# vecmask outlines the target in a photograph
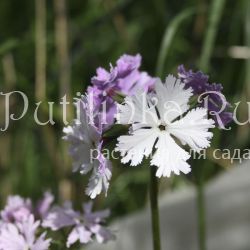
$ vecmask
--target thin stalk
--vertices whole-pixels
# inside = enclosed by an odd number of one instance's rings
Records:
[[[213,0],[210,9],[209,14],[208,27],[205,36],[202,49],[200,61],[200,69],[206,72],[209,70],[210,62],[218,30],[219,23],[222,15],[225,3],[225,0]],[[206,250],[206,221],[205,217],[206,213],[205,208],[204,185],[204,178],[205,174],[204,171],[206,170],[201,168],[200,171],[202,171],[199,176],[198,184],[196,186],[197,198],[198,220],[198,234],[200,250]]]
[[[219,23],[220,20],[222,15],[225,3],[225,0],[213,0],[210,11],[208,23],[208,27],[206,32],[202,49],[200,61],[200,69],[204,71],[208,71],[211,57],[214,47],[216,36],[218,31]]]
[[[179,28],[182,23],[188,18],[194,14],[196,9],[194,8],[188,8],[190,9],[186,9],[178,14],[170,23],[167,27],[163,36],[160,49],[159,51],[156,69],[157,76],[162,77],[163,74],[165,61],[170,51],[171,46],[173,42],[175,35]]]
[[[6,89],[8,90],[12,90],[16,84],[17,79],[15,66],[14,59],[12,53],[10,53],[10,52],[3,56],[2,62],[3,66],[3,72],[6,85]]]
[[[35,77],[36,75],[35,88],[35,96],[37,101],[45,100],[46,96],[46,1],[44,0],[36,0],[35,2],[36,14],[36,23],[35,36],[36,58],[35,57],[36,63],[36,72]]]
[[[159,218],[158,199],[158,184],[156,174],[156,167],[152,167],[151,165],[150,170],[150,195],[151,213],[152,225],[153,245],[153,250],[161,250],[160,228]]]
[[[162,77],[165,61],[167,57],[175,35],[179,27],[184,21],[195,13],[195,8],[190,8],[183,11],[177,16],[173,20],[170,24],[166,29],[161,45],[158,56],[157,64],[156,69],[156,76]],[[152,224],[153,246],[153,250],[161,250],[160,227],[159,219],[158,198],[158,184],[156,174],[156,167],[150,167],[150,196],[151,212]]]
[[[198,181],[197,186],[197,201],[198,219],[198,227],[199,235],[198,233],[199,239],[199,249],[202,250],[206,250],[206,219],[205,214],[206,216],[205,206],[204,187],[204,182],[202,177],[201,180]]]
[[[245,2],[246,6],[245,7],[246,11],[245,24],[245,44],[248,48],[250,45],[250,12],[249,14],[250,8],[250,2],[246,0]],[[247,92],[246,90],[247,98],[249,98],[250,96],[250,59],[247,59],[246,62],[246,84]]]
[[[54,0],[55,16],[55,40],[56,44],[57,58],[59,69],[60,97],[63,97],[65,94],[70,95],[70,84],[71,76],[70,63],[69,54],[68,33],[68,22],[66,10],[67,9],[66,2],[65,0]]]

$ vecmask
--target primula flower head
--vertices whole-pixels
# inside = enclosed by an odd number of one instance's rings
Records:
[[[44,227],[48,227],[55,231],[64,228],[72,228],[67,238],[67,247],[69,247],[78,241],[82,244],[85,244],[92,241],[95,236],[97,242],[102,243],[115,239],[113,233],[107,228],[103,226],[103,224],[110,213],[109,210],[98,211],[96,212],[92,212],[92,202],[83,205],[83,213],[73,210],[71,203],[67,201],[63,207],[55,206],[50,212],[44,220],[43,225]]]
[[[156,174],[158,177],[165,176],[169,177],[172,171],[177,175],[181,172],[186,173],[190,172],[190,166],[186,161],[190,158],[190,154],[179,145],[187,145],[192,149],[197,152],[209,146],[213,134],[207,130],[214,127],[214,121],[206,118],[207,114],[207,110],[203,108],[197,108],[189,111],[189,100],[192,95],[192,88],[186,88],[182,82],[169,74],[164,84],[159,80],[155,83],[154,93],[145,95],[143,92],[138,92],[133,96],[126,97],[124,103],[118,106],[117,122],[123,124],[131,124],[129,135],[119,136],[116,151],[121,152],[122,163],[126,163],[130,162],[130,165],[135,166],[141,163],[144,157],[152,156],[150,164],[159,167]]]
[[[0,250],[22,250],[26,249],[33,250],[45,250],[49,249],[51,239],[45,239],[46,234],[44,233],[37,237],[36,235],[40,222],[35,220],[33,215],[29,215],[23,220],[22,221],[15,224],[13,223],[7,223],[1,226],[0,231]]]
[[[98,68],[95,76],[91,79],[92,85],[87,90],[87,94],[76,101],[76,106],[78,114],[72,125],[64,128],[65,138],[70,144],[69,153],[73,160],[73,171],[80,171],[83,175],[92,172],[85,193],[93,199],[103,191],[107,193],[111,176],[111,162],[105,158],[102,152],[102,144],[103,146],[102,134],[114,124],[114,118],[117,111],[117,104],[113,97],[118,93],[122,95],[131,95],[140,90],[147,92],[151,90],[156,80],[151,77],[145,72],[138,71],[141,64],[141,57],[139,54],[134,56],[128,55],[121,56],[117,61],[114,67],[110,65],[110,72],[102,68]],[[96,155],[93,157],[93,152]]]
[[[109,161],[105,159],[101,151],[102,149],[102,125],[99,119],[99,114],[94,113],[91,102],[90,104],[89,96],[85,96],[76,101],[76,106],[78,114],[72,125],[64,128],[65,137],[62,137],[70,143],[69,153],[73,160],[73,171],[80,171],[80,173],[85,174],[91,172],[90,180],[87,188],[86,189],[86,193],[93,199],[103,191],[106,193],[108,189],[109,185],[109,181],[111,177],[111,165]]]
[[[25,199],[17,195],[13,196],[9,196],[7,200],[7,203],[4,209],[4,210],[1,211],[1,217],[4,222],[20,222],[27,218],[31,213],[32,211],[32,204],[30,199]]]
[[[110,71],[108,71],[103,68],[98,68],[96,71],[96,76],[92,77],[91,81],[92,85],[87,89],[88,94],[93,96],[95,111],[102,114],[102,123],[108,127],[114,123],[114,117],[117,111],[115,102],[112,96],[117,92],[118,92],[124,95],[131,95],[135,93],[138,89],[142,89],[148,91],[154,86],[155,79],[151,77],[145,72],[141,72],[139,68],[141,64],[141,56],[138,54],[134,56],[128,55],[125,54],[118,59],[115,66],[110,65]],[[105,104],[105,107],[102,105]]]

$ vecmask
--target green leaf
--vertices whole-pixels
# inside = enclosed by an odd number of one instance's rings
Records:
[[[168,26],[165,31],[161,45],[158,56],[156,71],[157,76],[161,77],[163,73],[163,69],[165,61],[169,53],[174,37],[178,29],[183,22],[188,18],[194,14],[195,14],[196,10],[195,8],[188,8],[190,9],[186,9],[176,16],[171,22]]]
[[[211,6],[208,24],[208,26],[203,44],[200,61],[200,66],[201,70],[205,71],[209,71],[209,66],[210,60],[213,50],[217,33],[218,31],[219,22],[221,18],[223,11],[225,3],[225,0],[213,0],[213,2]]]
[[[0,55],[2,55],[6,53],[17,46],[18,42],[16,39],[10,39],[6,41],[0,45]]]

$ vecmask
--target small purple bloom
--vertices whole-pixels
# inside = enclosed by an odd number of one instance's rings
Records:
[[[1,217],[4,223],[5,222],[20,222],[27,218],[31,213],[32,211],[32,207],[31,200],[29,199],[23,199],[22,197],[15,195],[17,196],[10,196],[8,197],[6,206],[5,206],[4,210],[1,211]]]
[[[47,192],[43,195],[45,196],[40,200],[39,200],[37,205],[36,207],[36,211],[35,211],[40,218],[44,218],[48,212],[54,200],[54,196],[49,192]]]
[[[141,55],[138,54],[134,56],[128,55],[124,54],[126,55],[121,56],[117,61],[116,66],[117,64],[117,73],[118,77],[123,78],[127,76],[132,72],[135,70],[137,70],[141,65]]]
[[[114,240],[115,238],[111,231],[108,229],[98,224],[93,224],[95,225],[91,225],[90,229],[93,234],[95,235],[97,242],[101,244],[104,243],[105,243],[111,240]]]
[[[73,210],[71,202],[65,202],[63,206],[62,207],[58,206],[54,206],[49,212],[45,218],[42,224],[43,227],[47,227],[53,229],[51,230],[56,231],[62,228],[75,225],[76,224],[77,224],[81,217],[80,213],[77,212]]]
[[[45,239],[46,233],[41,234],[38,238],[36,235],[37,231],[40,224],[40,222],[34,220],[34,216],[33,215],[29,215],[26,219],[22,221],[15,224],[11,223],[7,223],[3,225],[2,226],[0,230],[0,250],[22,250],[26,249],[35,250],[45,250],[49,249],[51,239]]]
[[[114,123],[114,118],[117,110],[116,103],[113,99],[113,95],[118,92],[124,95],[133,95],[138,89],[142,89],[146,91],[150,90],[154,84],[155,78],[150,77],[146,72],[139,71],[139,67],[141,66],[141,56],[138,54],[134,56],[128,55],[125,54],[118,59],[115,67],[111,66],[109,72],[102,68],[98,68],[96,72],[96,76],[92,77],[91,82],[94,85],[88,88],[88,94],[92,93],[94,97],[95,110],[103,115],[106,119],[102,119],[102,123],[108,125],[104,128],[107,128]]]
[[[202,72],[201,71],[195,72],[191,70],[186,71],[183,65],[178,66],[178,74],[183,83],[185,83],[186,87],[187,88],[191,87],[195,95],[199,95],[198,101],[199,99],[203,105],[208,109],[209,113],[212,117],[218,127],[223,128],[233,120],[233,116],[231,112],[227,111],[230,105],[226,100],[225,96],[222,94],[223,88],[221,84],[215,84],[217,83],[210,84],[208,81],[209,77]]]
[[[85,244],[92,241],[95,236],[98,243],[104,243],[110,240],[115,239],[113,233],[108,229],[102,225],[110,214],[109,210],[100,211],[96,212],[92,212],[92,202],[83,205],[83,213],[78,212],[72,209],[71,203],[67,203],[62,207],[57,206],[52,209],[44,220],[42,225],[45,227],[48,227],[55,231],[65,228],[72,227],[71,231],[68,236],[66,245],[69,247],[73,244],[78,241],[82,244]]]
[[[79,241],[81,244],[85,244],[91,241],[92,240],[91,237],[92,233],[87,229],[86,228],[84,225],[80,224],[78,225],[77,225],[73,228],[68,237],[67,242],[66,244],[68,248],[79,240]]]
[[[106,218],[108,218],[110,215],[110,210],[108,209],[100,211],[94,212],[92,212],[93,206],[93,202],[89,202],[83,205],[84,217],[85,222],[89,225],[98,223],[105,222]]]

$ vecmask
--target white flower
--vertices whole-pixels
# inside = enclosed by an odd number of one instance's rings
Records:
[[[190,158],[190,154],[179,145],[187,145],[192,149],[197,152],[209,146],[212,133],[207,130],[214,127],[214,121],[211,119],[207,119],[207,110],[203,108],[199,108],[193,109],[187,112],[190,108],[188,104],[189,100],[192,95],[192,89],[186,89],[182,82],[169,74],[164,84],[159,80],[155,86],[155,92],[147,95],[141,92],[137,92],[134,96],[126,97],[124,104],[118,106],[117,123],[132,125],[130,130],[129,135],[119,136],[116,151],[120,151],[122,158],[122,163],[127,163],[130,161],[130,166],[135,166],[141,163],[144,157],[148,157],[152,154],[150,164],[159,167],[156,174],[158,177],[165,176],[169,177],[172,171],[178,175],[182,172],[186,174],[191,170],[189,165],[186,161]]]
[[[85,96],[76,101],[76,106],[78,113],[78,117],[74,121],[72,125],[64,128],[63,131],[65,134],[64,139],[70,143],[69,153],[73,160],[73,170],[74,172],[78,171],[82,174],[86,174],[92,171],[89,183],[86,189],[86,194],[90,196],[93,199],[103,191],[104,191],[106,194],[109,186],[109,181],[111,178],[111,165],[109,161],[104,157],[101,151],[102,149],[102,140],[101,136],[102,132],[102,127],[99,120],[99,114],[95,114],[92,109],[91,101],[89,96]],[[101,126],[97,126],[97,124]]]
[[[92,199],[93,199],[98,195],[101,193],[101,192],[103,188],[106,192],[108,189],[109,185],[109,181],[111,178],[111,170],[110,172],[111,165],[109,161],[106,161],[106,165],[107,165],[104,170],[100,173],[97,169],[97,168],[94,169],[91,176],[89,181],[88,186],[86,189],[86,194]]]

